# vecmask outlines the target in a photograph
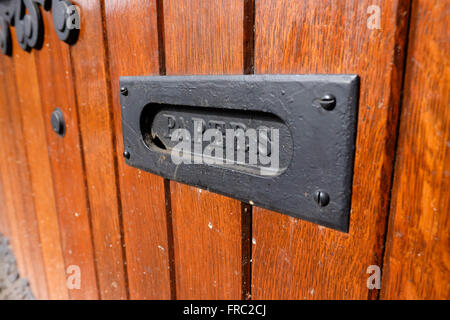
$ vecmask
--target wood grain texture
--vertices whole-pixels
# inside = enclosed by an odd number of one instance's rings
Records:
[[[79,38],[75,45],[70,47],[71,60],[74,78],[79,120],[82,142],[87,185],[89,197],[90,215],[94,248],[95,264],[98,278],[99,296],[103,299],[127,299],[126,280],[121,229],[119,194],[117,183],[115,149],[109,83],[109,72],[106,57],[106,51],[102,15],[102,7],[100,1],[79,0],[74,2],[81,8],[81,26]],[[90,267],[85,273],[93,274],[95,270]],[[90,285],[94,289],[94,283]]]
[[[114,128],[116,136],[116,148],[118,160],[118,168],[122,207],[129,290],[130,299],[171,299],[169,251],[170,247],[168,240],[168,226],[166,220],[166,210],[164,180],[157,176],[126,165],[122,156],[124,150],[122,133],[119,76],[133,76],[158,74],[159,69],[158,39],[156,1],[134,1],[107,0],[105,4],[105,17],[109,52],[111,76],[112,100],[114,116]]]
[[[12,140],[13,132],[12,127],[10,124],[10,119],[8,111],[11,107],[7,98],[6,85],[5,73],[12,73],[13,71],[7,69],[7,66],[4,66],[1,57],[0,59],[0,78],[2,85],[0,87],[0,147],[3,150],[15,150],[13,138]],[[7,161],[8,157],[4,157],[0,162],[0,232],[4,237],[11,238],[11,230],[8,216],[9,214],[9,207],[12,207],[12,201],[10,198],[10,186],[9,182],[10,176],[10,171],[5,169],[8,167]],[[8,201],[10,205],[6,202]]]
[[[206,1],[195,0],[189,1],[164,0],[164,27],[166,58],[166,68],[167,74],[175,75],[194,74],[242,74],[244,69],[243,52],[243,14],[244,0]]]
[[[74,204],[72,197],[76,198],[82,194],[84,188],[74,193],[70,190],[72,182],[76,186],[77,177],[83,171],[73,172],[64,172],[70,159],[60,160],[64,151],[56,148],[64,148],[64,142],[52,140],[55,133],[46,131],[50,117],[47,109],[59,107],[66,111],[72,107],[70,98],[71,82],[70,66],[64,65],[64,50],[60,47],[54,45],[53,35],[47,32],[45,47],[39,52],[25,53],[17,45],[13,48],[16,61],[17,74],[21,70],[21,76],[17,81],[18,91],[28,88],[33,88],[32,94],[22,97],[21,102],[28,108],[21,108],[24,115],[23,124],[33,188],[25,189],[33,192],[37,215],[42,226],[41,237],[43,248],[48,247],[47,251],[44,255],[48,264],[47,269],[49,280],[49,290],[53,290],[50,298],[68,298],[65,271],[65,267],[73,265],[79,266],[81,270],[81,289],[71,290],[70,297],[74,299],[91,298],[97,298],[95,273],[88,271],[94,268],[90,231],[85,200],[81,196],[80,203]],[[69,132],[67,136],[69,145],[74,139],[73,123],[75,119],[69,117],[73,114],[69,112],[65,114]],[[44,15],[47,26],[52,15]],[[52,90],[66,96],[52,96]],[[54,187],[52,172],[55,176],[56,183]],[[59,214],[57,214],[55,200],[58,204]],[[67,176],[75,179],[74,181],[66,180]],[[57,66],[63,69],[52,69],[51,66]],[[73,169],[77,170],[76,163],[72,163]],[[62,82],[52,83],[55,79]],[[47,60],[49,64],[41,65]],[[62,103],[59,106],[52,103]],[[42,98],[40,91],[42,85]],[[72,159],[76,159],[75,153]]]
[[[10,238],[11,234],[10,227],[8,216],[8,208],[6,204],[6,198],[5,191],[7,194],[9,188],[8,181],[8,175],[5,171],[5,177],[3,176],[4,172],[1,168],[5,166],[5,160],[0,161],[0,234],[4,237]],[[4,150],[10,148],[10,144],[14,141],[13,140],[5,139],[8,135],[8,131],[11,132],[9,124],[8,116],[5,116],[4,112],[9,108],[6,96],[5,86],[0,86],[0,147]],[[3,80],[4,72],[9,72],[9,70],[4,70],[0,59],[0,79]]]
[[[348,234],[321,227],[314,224],[259,208],[254,208],[253,225],[253,249],[252,294],[254,299],[364,299],[376,297],[375,290],[369,291],[366,285],[368,276],[366,272],[368,265],[381,265],[383,239],[392,171],[404,48],[408,11],[408,1],[339,1],[335,0],[319,1],[294,1],[263,0],[256,1],[255,34],[255,73],[353,73],[361,76],[361,82],[350,229]],[[380,30],[367,28],[368,10],[369,5],[378,5],[381,10]]]
[[[15,81],[15,77],[14,64],[12,59],[4,56],[0,56],[0,78],[2,85],[0,88],[0,142],[4,155],[0,162],[0,172],[4,195],[4,202],[3,207],[5,211],[1,213],[8,225],[2,225],[2,230],[9,238],[12,249],[16,258],[18,267],[20,274],[26,273],[26,264],[23,250],[20,239],[21,234],[16,216],[24,216],[26,211],[34,210],[33,200],[31,194],[22,192],[27,188],[30,189],[28,163],[25,151],[25,145],[22,131],[20,110],[18,106],[18,102]],[[28,200],[26,203],[24,199]]]
[[[381,295],[382,299],[450,299],[450,279],[449,274],[450,264],[449,239],[450,222],[449,218],[450,206],[450,123],[449,94],[450,90],[449,25],[448,13],[449,1],[433,2],[421,0],[413,2],[409,40],[404,98],[400,123],[399,140],[391,205],[391,211]]]
[[[241,207],[239,201],[171,181],[170,187],[171,203],[173,219],[174,250],[176,271],[176,291],[178,299],[242,299]],[[167,75],[184,74],[242,74],[244,69],[243,52],[243,16],[244,2],[240,0],[214,1],[164,1],[164,28],[166,67]]]
[[[66,262],[65,266],[59,252],[48,257],[53,260],[46,272],[56,281],[50,287],[58,293],[52,298],[68,298],[68,291],[63,271],[71,265],[79,265],[82,271],[85,264],[94,264],[89,237],[84,239],[86,232],[89,236],[88,203],[84,172],[75,96],[73,86],[73,77],[70,63],[69,46],[61,42],[54,31],[53,20],[50,12],[42,11],[44,23],[44,44],[42,49],[34,51],[39,82],[44,119],[48,145],[48,152],[52,170],[55,200],[62,231],[62,235],[56,232],[47,235],[49,244],[55,246],[61,246],[60,239],[62,239]],[[66,125],[65,137],[61,137],[54,132],[50,123],[51,115],[55,108],[59,108],[63,112]],[[93,284],[88,281],[84,283],[86,274],[82,273],[81,289],[70,290],[70,296],[75,299],[90,297],[90,293],[85,294],[86,284]],[[85,261],[81,266],[79,260]],[[83,245],[88,242],[87,248]]]
[[[20,210],[15,213],[19,224],[19,233],[15,233],[15,236],[19,235],[25,258],[27,262],[27,274],[31,273],[29,277],[31,287],[35,296],[40,299],[48,299],[48,291],[45,272],[46,268],[43,252],[50,255],[52,248],[47,247],[48,242],[41,242],[40,232],[54,232],[53,224],[48,225],[46,219],[53,220],[56,216],[56,209],[54,200],[53,183],[47,149],[47,145],[36,67],[33,54],[23,51],[19,46],[14,34],[12,39],[13,47],[13,56],[18,102],[11,107],[20,110],[21,119],[15,119],[13,125],[22,125],[25,152],[30,175],[21,179],[23,191],[16,190],[15,192],[31,193],[32,203],[26,198],[23,204],[25,211]],[[34,204],[34,211],[30,204]]]
[[[171,191],[175,256],[177,295],[177,299],[241,299],[242,295],[241,236],[241,220],[240,203],[220,195],[175,182],[171,182]]]

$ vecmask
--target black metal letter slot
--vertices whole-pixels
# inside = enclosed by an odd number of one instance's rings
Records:
[[[124,152],[127,164],[167,178],[222,194],[252,204],[343,231],[348,231],[351,195],[359,86],[359,78],[355,75],[251,75],[247,76],[164,76],[120,77]]]

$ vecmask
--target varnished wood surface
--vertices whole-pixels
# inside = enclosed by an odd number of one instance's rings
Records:
[[[252,295],[254,299],[365,299],[376,296],[376,291],[369,292],[365,282],[369,276],[366,272],[368,265],[381,265],[384,232],[393,162],[402,68],[408,9],[408,1],[377,1],[382,10],[380,31],[367,29],[367,9],[374,1],[292,1],[266,0],[256,2],[255,73],[352,73],[361,76],[361,82],[351,215],[349,233],[343,233],[290,217],[258,208],[254,208],[253,225],[253,244]]]
[[[54,232],[41,233],[42,242],[48,236],[47,244],[59,250],[49,253],[48,258],[51,262],[47,269],[47,277],[53,280],[48,289],[59,293],[51,298],[68,298],[69,291],[71,291],[70,297],[75,298],[83,297],[78,291],[68,290],[66,283],[65,270],[73,264],[81,266],[76,261],[83,260],[93,262],[93,256],[85,255],[90,253],[84,246],[76,247],[88,239],[83,238],[86,234],[78,230],[87,228],[89,236],[89,223],[87,219],[88,206],[87,193],[85,186],[81,147],[75,98],[68,46],[60,42],[57,36],[53,31],[53,21],[50,13],[44,12],[45,32],[45,41],[41,50],[33,52],[39,83],[44,125],[48,146],[48,154],[52,171],[55,201],[60,223],[52,220]],[[51,114],[58,107],[64,114],[66,125],[66,132],[63,139],[53,131],[50,121]],[[80,292],[84,292],[85,286],[83,273]],[[63,232],[59,231],[59,224],[61,225]],[[63,251],[66,258],[64,263]]]
[[[239,201],[175,182],[170,182],[170,192],[173,221],[173,228],[176,283],[177,299],[238,299],[242,298],[241,283],[242,276],[241,225],[241,210]],[[212,1],[164,1],[164,31],[166,66],[166,75],[185,74],[243,74],[243,13],[244,5],[242,0]]]
[[[242,299],[242,288],[241,215],[239,202],[201,189],[191,187],[183,184],[172,182],[171,187],[172,210],[174,225],[173,229],[176,273],[177,299]]]
[[[423,0],[413,1],[407,72],[398,153],[394,160],[410,0],[333,0],[315,1],[262,0],[188,1],[166,0],[131,1],[117,0],[97,1],[77,0],[82,19],[80,37],[75,45],[69,46],[58,39],[52,25],[51,13],[43,10],[45,37],[43,49],[25,52],[20,49],[13,33],[13,57],[0,56],[0,145],[4,152],[0,162],[0,231],[10,237],[21,274],[29,279],[36,298],[107,299],[234,299],[248,298],[259,299],[375,299],[379,291],[367,289],[367,267],[374,264],[384,268],[381,298],[448,298],[448,153],[448,57],[448,35],[444,4],[436,7]],[[253,73],[355,73],[361,76],[361,85],[350,232],[342,233],[260,208],[254,208],[252,217],[244,209],[249,207],[236,200],[171,181],[126,165],[123,158],[119,77],[149,75],[246,74]],[[50,129],[50,113],[58,106],[66,116],[67,134],[61,139]],[[67,290],[65,268],[72,265],[81,266],[81,290]],[[373,4],[381,8],[380,29],[367,29],[368,9]],[[386,226],[394,161],[396,166],[389,227]],[[388,250],[383,251],[387,228]]]
[[[100,1],[79,0],[75,2],[79,7],[83,8],[80,33],[77,43],[70,48],[71,60],[74,76],[74,80],[83,150],[90,209],[89,215],[91,224],[94,249],[94,254],[100,297],[106,299],[127,299],[121,229],[119,196],[117,183],[115,153],[110,86],[108,65],[106,59],[104,32],[102,16],[102,6]]]
[[[124,2],[120,0],[109,0],[104,2],[111,75],[111,84],[117,159],[124,229],[129,291],[130,299],[171,299],[171,294],[169,253],[171,249],[171,245],[168,240],[168,229],[166,219],[166,208],[164,182],[162,178],[126,165],[123,158],[123,140],[122,135],[119,76],[155,75],[159,73],[158,33],[157,28],[156,3],[152,1],[143,2],[138,0]]]
[[[16,190],[15,192],[31,193],[32,199],[25,199],[21,205],[25,209],[15,211],[15,218],[19,228],[19,237],[26,263],[26,275],[30,280],[30,284],[35,296],[40,299],[48,299],[48,292],[43,252],[47,251],[47,241],[42,242],[39,234],[43,231],[52,232],[53,223],[47,224],[47,219],[53,219],[56,213],[51,172],[47,149],[47,144],[37,74],[35,65],[34,56],[20,49],[13,34],[13,47],[14,53],[12,60],[14,65],[15,83],[17,99],[10,107],[20,114],[20,119],[16,118],[14,125],[22,127],[25,150],[18,152],[24,152],[26,158],[18,161],[28,160],[29,176],[23,176],[20,180],[22,191]],[[10,93],[14,94],[14,89],[10,87]],[[16,133],[21,129],[17,128]],[[35,210],[31,209],[33,205]]]
[[[381,295],[382,299],[450,299],[449,271],[450,267],[449,237],[450,223],[449,217],[450,199],[450,120],[449,95],[450,89],[449,26],[448,13],[449,1],[432,2],[421,0],[413,1],[403,105],[400,125],[395,178],[392,194],[391,211]]]
[[[34,206],[32,198],[30,194],[23,191],[31,188],[29,177],[28,162],[26,157],[23,134],[22,132],[20,110],[16,107],[18,103],[15,82],[14,65],[12,59],[2,56],[0,60],[2,70],[0,74],[0,78],[2,85],[0,89],[0,102],[2,106],[0,110],[0,142],[4,151],[4,156],[0,162],[1,181],[2,185],[4,202],[2,206],[2,221],[1,232],[10,239],[10,244],[13,250],[18,264],[19,272],[27,274],[24,250],[21,245],[26,245],[26,239],[22,242],[17,216],[26,214],[26,212],[34,211]]]

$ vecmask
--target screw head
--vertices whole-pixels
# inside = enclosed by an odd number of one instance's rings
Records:
[[[320,98],[319,103],[322,108],[329,111],[334,109],[336,105],[336,99],[333,95],[329,94],[326,94]]]
[[[130,159],[131,155],[130,152],[126,151],[124,151],[123,154],[124,158],[129,159]]]
[[[125,87],[121,87],[120,90],[121,94],[125,96],[129,95],[128,94],[128,89]]]
[[[329,194],[323,191],[319,190],[314,193],[314,199],[319,206],[323,207],[328,205],[330,200]]]
[[[52,112],[50,121],[51,123],[52,128],[54,132],[61,136],[65,136],[65,121],[64,116],[62,112],[59,108],[57,108]]]

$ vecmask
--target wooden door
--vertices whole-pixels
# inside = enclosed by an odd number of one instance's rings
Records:
[[[0,54],[0,143],[3,153],[0,163],[0,232],[10,239],[21,274],[29,279],[35,297],[42,299],[350,299],[449,298],[448,216],[449,208],[449,134],[448,93],[449,89],[448,28],[445,12],[448,1],[434,3],[424,0],[209,0],[109,0],[105,1],[73,0],[81,17],[78,38],[70,45],[58,39],[51,10],[34,1],[42,15],[43,44],[26,52],[20,48],[15,26],[10,26],[12,49],[11,55]],[[124,164],[119,76],[222,75],[226,74],[358,74],[361,80],[356,141],[349,232],[341,232],[155,175]],[[66,124],[65,136],[60,136],[53,131],[50,119],[56,107],[62,111]],[[381,289],[370,286],[372,272],[378,268],[382,274]],[[78,272],[81,278],[78,286],[70,282]]]

